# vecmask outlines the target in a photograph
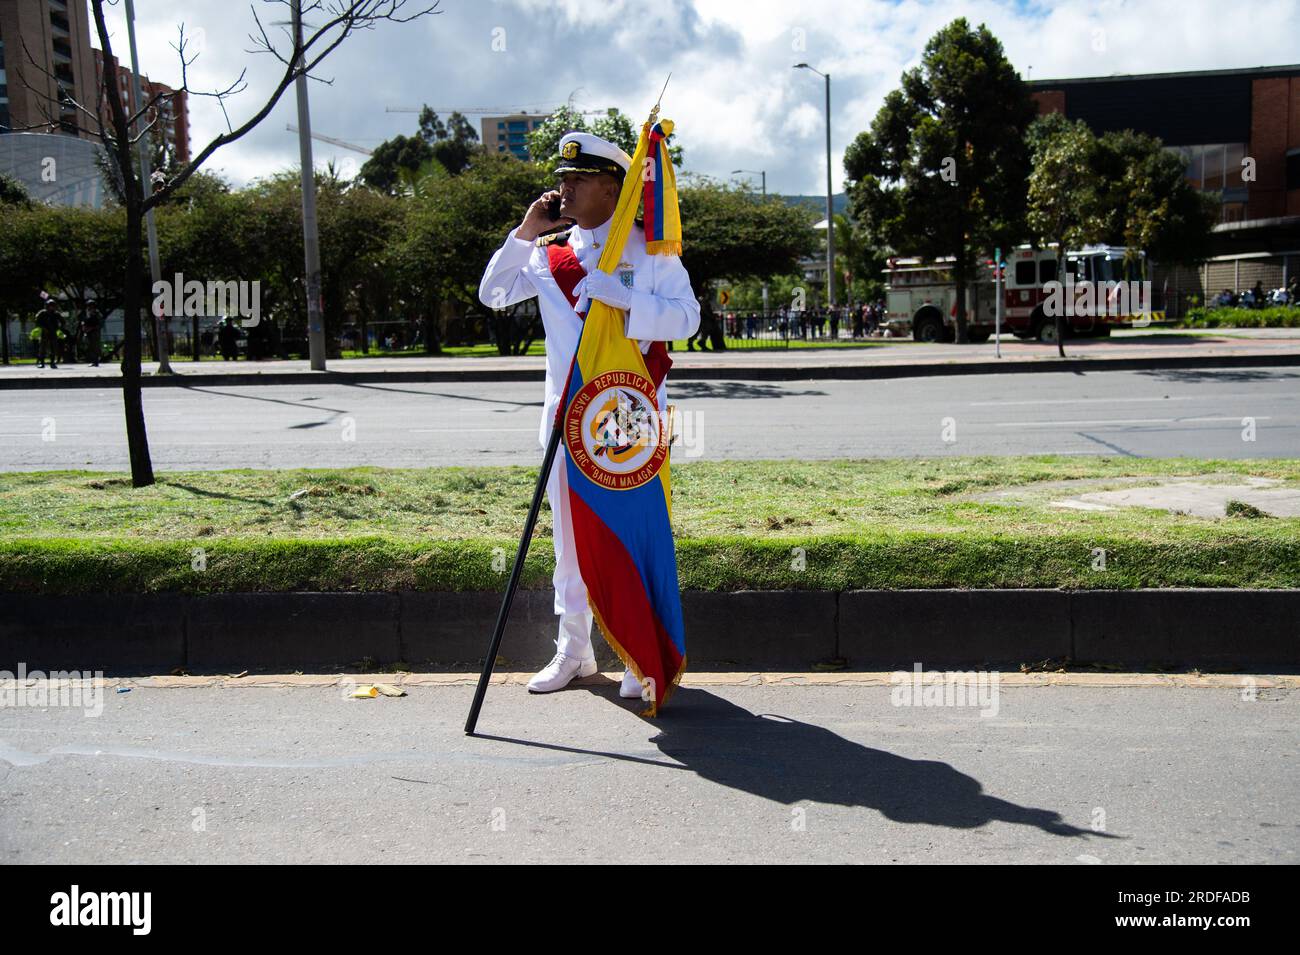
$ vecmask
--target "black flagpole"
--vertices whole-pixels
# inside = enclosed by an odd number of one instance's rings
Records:
[[[576,348],[560,397],[530,509],[507,587],[465,727],[465,735],[473,735],[491,674],[494,667],[513,599],[522,571],[550,471],[557,453],[569,389],[577,354]],[[585,327],[586,311],[580,315]],[[561,528],[555,527],[552,533],[559,533]],[[579,347],[583,337],[579,334]]]
[[[465,735],[473,735],[478,717],[496,660],[513,599],[524,564],[550,471],[556,455],[561,434],[561,425],[559,419],[554,424],[546,450],[529,512],[510,577],[465,726]]]

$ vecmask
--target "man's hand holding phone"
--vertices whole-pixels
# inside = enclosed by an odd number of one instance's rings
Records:
[[[516,233],[516,237],[530,242],[541,234],[562,225],[571,224],[574,220],[560,216],[559,210],[560,202],[560,191],[552,190],[545,193],[532,203]]]

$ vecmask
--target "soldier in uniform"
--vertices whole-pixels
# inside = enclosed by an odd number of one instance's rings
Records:
[[[40,331],[38,338],[37,367],[44,367],[46,351],[50,356],[50,368],[56,368],[61,348],[61,337],[63,333],[63,316],[58,310],[56,301],[52,298],[46,298],[43,309],[36,314],[34,323]]]
[[[103,317],[95,302],[89,302],[82,324],[82,330],[88,356],[90,358],[89,365],[93,367],[99,366],[102,351],[101,338],[103,323]]]
[[[643,354],[652,355],[651,344],[689,337],[698,330],[701,315],[686,270],[677,256],[648,254],[642,227],[634,224],[614,275],[597,268],[631,158],[614,144],[588,133],[570,132],[560,141],[559,188],[540,195],[488,264],[479,287],[480,301],[498,310],[536,296],[544,327],[547,359],[544,402],[539,433],[541,446],[547,445],[590,299],[624,310],[624,334],[637,341]],[[553,514],[555,611],[560,617],[556,656],[527,685],[532,693],[560,690],[576,677],[593,676],[597,668],[591,640],[593,617],[578,565],[569,510],[567,475],[562,448],[547,479],[547,494]],[[626,670],[619,693],[626,698],[640,697],[642,688],[634,675]],[[665,412],[665,388],[656,389],[660,415]],[[559,219],[552,216],[550,206],[559,197]]]

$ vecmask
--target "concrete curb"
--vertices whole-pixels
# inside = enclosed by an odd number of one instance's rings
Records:
[[[1187,589],[1116,591],[1016,590],[914,590],[683,592],[690,669],[806,670],[821,662],[844,659],[849,670],[909,670],[918,662],[926,668],[1002,669],[1049,660],[1140,668],[1232,668],[1300,672],[1300,590]],[[403,660],[417,669],[474,666],[481,660],[501,601],[498,592],[403,592],[387,593],[253,593],[193,596],[177,594],[56,596],[0,593],[0,669],[102,670],[107,673],[302,670],[348,666],[368,657],[383,665]],[[556,629],[551,590],[518,592],[497,668],[533,670],[551,658]],[[593,639],[602,670],[621,666],[601,638]]]
[[[1084,358],[951,362],[865,365],[828,365],[676,366],[670,375],[672,381],[699,380],[858,380],[963,375],[1213,368],[1300,367],[1300,353],[1277,354],[1156,356],[1152,357]],[[142,387],[175,387],[228,385],[359,384],[381,382],[543,382],[545,368],[493,369],[477,370],[470,367],[462,369],[437,369],[410,371],[372,371],[278,372],[222,374],[184,374],[142,377]],[[85,376],[62,378],[31,376],[27,377],[0,377],[0,390],[36,390],[62,388],[121,388],[121,376]]]
[[[379,682],[402,688],[446,688],[476,686],[479,672],[464,669],[456,671],[374,671],[372,675],[337,673],[223,673],[196,675],[148,675],[131,677],[57,676],[33,670],[24,679],[28,686],[43,682],[52,690],[65,686],[160,689],[223,689],[327,687],[355,687],[358,683]],[[1292,674],[1172,672],[1132,673],[1076,669],[1045,671],[997,671],[1001,687],[1036,688],[1066,687],[1155,688],[1300,690],[1300,676]],[[688,671],[682,678],[682,685],[704,687],[863,687],[896,685],[899,671],[838,671],[834,672],[729,670],[725,671]],[[507,671],[495,669],[489,683],[495,686],[523,686],[536,674],[533,670]],[[621,678],[622,666],[576,681],[593,683]],[[969,671],[952,674],[954,684],[976,685],[980,680]],[[17,674],[13,679],[0,679],[0,685],[18,685]]]

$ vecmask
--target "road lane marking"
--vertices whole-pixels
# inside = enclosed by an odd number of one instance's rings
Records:
[[[1153,402],[1172,401],[1245,399],[1258,400],[1264,398],[1269,400],[1284,399],[1296,399],[1299,395],[1280,395],[1234,394],[1223,395],[1195,394],[1197,395],[1175,396],[1058,399],[1003,401],[990,401],[968,402],[970,407],[990,406],[1065,404]]]
[[[1257,421],[1272,420],[1271,416],[1236,416],[1232,417],[1198,418],[1125,419],[1095,419],[1034,422],[996,422],[995,427],[1070,427],[1083,425],[1094,426],[1098,425],[1184,423],[1192,421],[1230,421],[1239,422],[1242,417],[1251,417]]]
[[[451,433],[474,432],[535,432],[539,429],[536,427],[530,427],[526,428],[443,428],[421,429],[408,429],[408,433]]]

